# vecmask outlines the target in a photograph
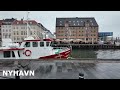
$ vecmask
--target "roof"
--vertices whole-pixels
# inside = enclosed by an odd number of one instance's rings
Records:
[[[17,19],[12,18],[10,19],[4,19],[4,22],[12,22]]]
[[[89,26],[93,26],[98,27],[98,25],[94,17],[75,17],[73,18],[56,18],[56,27],[61,26],[65,26],[65,23],[68,22],[69,26],[79,26],[77,27],[81,26],[84,26],[86,21],[87,22],[91,25]]]
[[[9,19],[3,19],[2,25],[11,25],[13,21],[17,20],[13,18]]]
[[[27,21],[25,20],[16,20],[11,24],[14,25],[22,25],[26,24]],[[28,24],[32,25],[30,24],[34,25],[37,25],[38,23],[34,20],[30,20],[29,19]]]

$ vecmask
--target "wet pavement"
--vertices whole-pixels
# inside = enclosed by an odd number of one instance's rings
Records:
[[[35,72],[35,76],[29,76],[19,77],[22,79],[79,79],[79,73],[83,73],[84,74],[84,78],[87,79],[120,79],[120,62],[91,62],[93,61],[89,62],[83,62],[77,61],[73,60],[75,61],[46,61],[48,62],[44,61],[36,61],[24,62],[20,62],[19,64],[19,68],[22,70],[34,70]],[[0,65],[0,76],[2,76],[2,70],[11,70],[15,69],[15,68],[14,64],[4,64],[4,66],[1,62]],[[0,77],[0,79],[6,79],[1,77]],[[13,78],[15,77],[10,77]]]

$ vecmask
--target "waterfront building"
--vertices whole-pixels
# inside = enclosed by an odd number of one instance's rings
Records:
[[[94,17],[82,17],[78,18],[80,17],[76,17],[74,18],[56,18],[56,39],[63,40],[68,39],[68,38],[74,41],[75,40],[76,40],[87,43],[92,42],[97,42],[98,40],[98,33],[99,27]]]
[[[2,39],[12,39],[12,25],[13,21],[17,20],[13,18],[10,19],[3,19],[1,27],[1,31]]]
[[[17,20],[12,23],[12,28],[13,26],[12,30],[13,28],[12,37],[12,41],[15,42],[22,42],[24,39],[25,38],[27,37],[27,25],[26,20],[20,19],[22,20]],[[34,20],[28,20],[29,28],[28,35],[30,35],[34,37],[36,39],[42,39],[42,34],[41,36],[42,29],[40,25],[41,24],[39,24]]]

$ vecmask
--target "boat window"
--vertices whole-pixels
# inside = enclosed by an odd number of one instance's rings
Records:
[[[6,58],[11,57],[10,52],[11,51],[4,51],[4,58]]]
[[[13,51],[12,52],[12,57],[15,57],[15,55]]]
[[[30,47],[30,42],[26,42],[25,47]]]
[[[20,58],[20,52],[18,50],[18,55]]]
[[[44,47],[44,42],[40,42],[40,47]]]
[[[50,42],[46,42],[46,46],[48,47]]]
[[[32,45],[33,43],[33,47],[38,47],[38,42],[33,42]]]

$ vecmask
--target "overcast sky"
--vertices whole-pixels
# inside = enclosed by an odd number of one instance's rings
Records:
[[[99,26],[99,32],[113,32],[115,37],[118,36],[116,37],[120,36],[120,11],[28,11],[30,12],[29,17],[31,19],[35,20],[40,23],[41,23],[48,29],[53,33],[54,31],[55,33],[55,27],[56,17],[95,17],[96,20]],[[26,19],[27,11],[0,11],[0,19],[11,18],[13,17],[14,18],[20,19],[24,17],[24,19]]]

